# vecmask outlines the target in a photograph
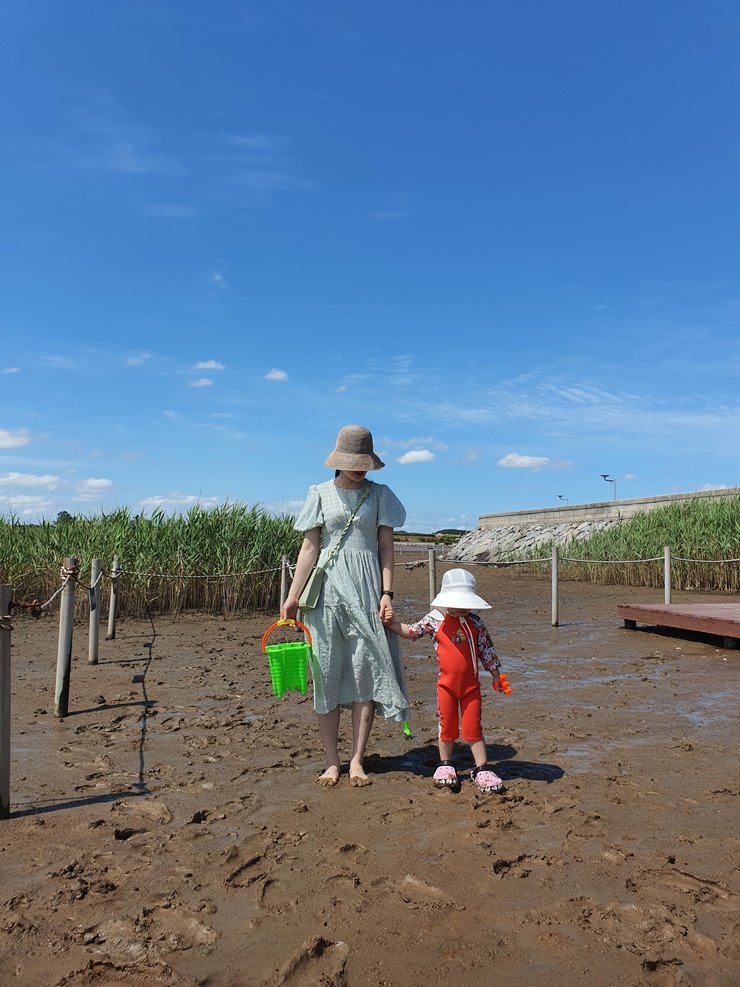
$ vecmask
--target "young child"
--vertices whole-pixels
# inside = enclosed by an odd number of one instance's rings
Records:
[[[438,698],[440,766],[435,771],[433,780],[436,787],[458,787],[458,776],[452,761],[454,745],[459,736],[459,711],[461,715],[463,739],[468,742],[476,764],[470,776],[482,794],[504,791],[503,781],[487,765],[487,751],[481,723],[481,690],[479,678],[479,662],[492,676],[492,686],[495,691],[499,684],[499,661],[492,641],[480,617],[471,610],[492,609],[476,592],[476,578],[465,569],[451,569],[444,574],[440,591],[431,604],[445,611],[433,610],[420,620],[410,625],[393,620],[388,627],[404,638],[416,640],[426,634],[432,637],[439,666],[437,693]]]

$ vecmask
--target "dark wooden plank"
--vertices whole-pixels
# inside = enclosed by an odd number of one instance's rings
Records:
[[[624,620],[627,627],[634,627],[637,622],[645,624],[669,627],[694,631],[732,639],[740,639],[740,604],[715,604],[632,604],[618,605],[616,614]]]

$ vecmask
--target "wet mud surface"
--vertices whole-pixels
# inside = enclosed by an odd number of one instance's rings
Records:
[[[13,635],[11,818],[0,821],[0,983],[24,985],[343,985],[491,984],[540,985],[728,985],[740,982],[738,847],[738,687],[740,655],[707,638],[624,630],[615,610],[617,603],[659,601],[663,591],[562,584],[559,628],[550,627],[550,585],[516,570],[475,569],[481,594],[496,606],[485,618],[514,691],[508,698],[491,692],[484,677],[484,726],[492,762],[506,783],[506,794],[481,796],[466,777],[457,793],[434,790],[430,779],[436,765],[435,667],[429,642],[402,642],[413,712],[410,740],[397,724],[376,721],[366,765],[374,784],[350,788],[345,770],[336,789],[315,785],[323,761],[309,694],[274,698],[260,638],[274,616],[119,622],[116,640],[101,643],[99,665],[87,664],[87,627],[76,626],[68,717],[53,716],[57,626],[55,617],[17,619]],[[400,619],[413,620],[427,611],[427,570],[397,568],[396,603]],[[350,750],[349,716],[342,721],[343,751]],[[472,764],[463,745],[457,758],[461,773]],[[711,599],[676,593],[676,601]]]

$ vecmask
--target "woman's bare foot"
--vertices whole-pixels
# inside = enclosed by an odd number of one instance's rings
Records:
[[[316,779],[317,784],[328,787],[336,786],[339,780],[340,770],[338,766],[333,765],[326,768],[324,772]]]
[[[353,787],[365,787],[371,785],[372,781],[367,775],[361,765],[355,765],[350,762],[349,773],[349,784]]]

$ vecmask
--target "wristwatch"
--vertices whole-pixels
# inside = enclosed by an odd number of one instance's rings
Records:
[[[394,598],[394,594],[392,591],[388,590],[383,590],[381,593],[381,598],[384,596],[389,596],[391,600]]]

